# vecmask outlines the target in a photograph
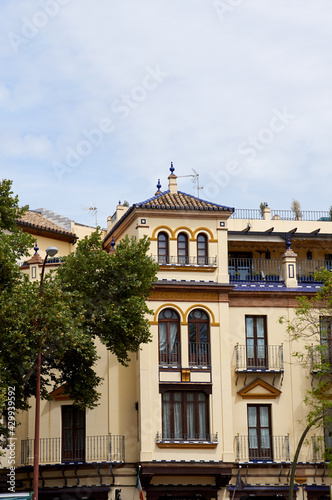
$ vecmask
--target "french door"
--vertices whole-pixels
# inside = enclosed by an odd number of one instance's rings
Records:
[[[270,405],[248,405],[248,436],[249,460],[273,460],[271,440],[272,438],[271,429],[271,409]]]
[[[73,406],[69,406],[62,406],[62,462],[83,461],[85,460],[85,411]]]

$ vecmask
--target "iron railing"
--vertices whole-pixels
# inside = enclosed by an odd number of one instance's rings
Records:
[[[69,462],[93,462],[97,461],[114,462],[124,462],[125,458],[125,438],[121,435],[106,435],[102,436],[87,436],[79,442],[73,442],[69,449],[68,442],[64,443],[60,437],[52,438],[40,438],[40,456],[39,460],[40,464],[57,464]],[[21,440],[21,461],[22,465],[33,465],[34,461],[34,439]]]
[[[275,281],[279,282],[281,279],[281,260],[279,259],[244,258],[230,258],[228,264],[228,269],[230,281]]]
[[[217,257],[187,256],[153,256],[153,259],[161,266],[167,265],[171,265],[200,266],[210,266],[217,267]]]
[[[297,276],[299,282],[314,282],[315,280],[314,276],[315,272],[323,269],[332,270],[332,260],[311,260],[299,259],[297,262]]]
[[[325,438],[322,436],[312,436],[311,441],[312,445],[313,461],[316,462],[323,462],[331,460],[332,448],[332,437],[326,436]]]
[[[197,443],[200,442],[218,444],[218,434],[211,434],[207,433],[199,434],[189,434],[185,433],[169,434],[164,434],[158,432],[156,438],[156,443],[179,442],[193,442]]]
[[[263,436],[248,436],[238,435],[235,437],[236,453],[236,459],[241,462],[260,461],[266,461],[281,462],[290,461],[289,436],[278,436],[270,435],[262,437]]]
[[[201,367],[205,367],[210,366],[210,343],[205,343],[189,342],[189,366]]]
[[[160,366],[180,366],[181,362],[181,342],[167,342],[159,346],[159,362]]]
[[[236,371],[255,371],[260,370],[283,371],[284,367],[283,358],[283,345],[248,346],[239,344],[235,346],[236,366]]]
[[[291,210],[271,210],[271,219],[278,220],[291,220],[314,221],[329,221],[331,220],[329,211],[309,211],[301,210],[301,212],[298,216]],[[263,219],[262,213],[260,209],[236,209],[233,213],[230,218],[233,219],[242,219],[247,220]]]

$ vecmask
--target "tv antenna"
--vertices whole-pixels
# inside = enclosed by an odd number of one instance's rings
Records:
[[[190,177],[192,178],[192,182],[197,185],[196,186],[195,188],[197,191],[197,198],[199,198],[199,193],[203,188],[199,183],[199,173],[197,173],[192,167],[193,174],[191,174],[180,176],[176,176],[181,178],[186,177]]]
[[[84,211],[88,211],[90,215],[95,217],[95,225],[97,228],[98,224],[97,220],[98,208],[94,205],[96,204],[92,204],[88,207],[89,206],[85,206],[80,208]]]

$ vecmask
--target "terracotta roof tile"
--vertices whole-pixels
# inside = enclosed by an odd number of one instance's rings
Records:
[[[179,191],[175,193],[171,193],[170,191],[166,191],[140,203],[135,204],[134,207],[157,209],[180,210],[227,211],[233,212],[235,208],[220,205],[206,201]]]
[[[56,224],[52,221],[41,215],[40,213],[29,210],[22,216],[17,220],[19,226],[24,227],[28,227],[46,231],[59,234],[60,235],[68,236],[74,238],[76,238],[75,234],[68,231]]]

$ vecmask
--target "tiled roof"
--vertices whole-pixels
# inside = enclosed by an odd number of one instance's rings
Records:
[[[233,212],[234,208],[221,205],[203,200],[191,195],[189,195],[180,191],[173,193],[166,191],[149,199],[134,205],[134,207],[156,209],[179,210],[215,211],[228,211]]]
[[[66,230],[45,217],[43,217],[40,213],[29,210],[22,216],[17,220],[18,225],[23,228],[27,228],[50,232],[54,234],[60,235],[71,238],[76,240],[76,235]]]

